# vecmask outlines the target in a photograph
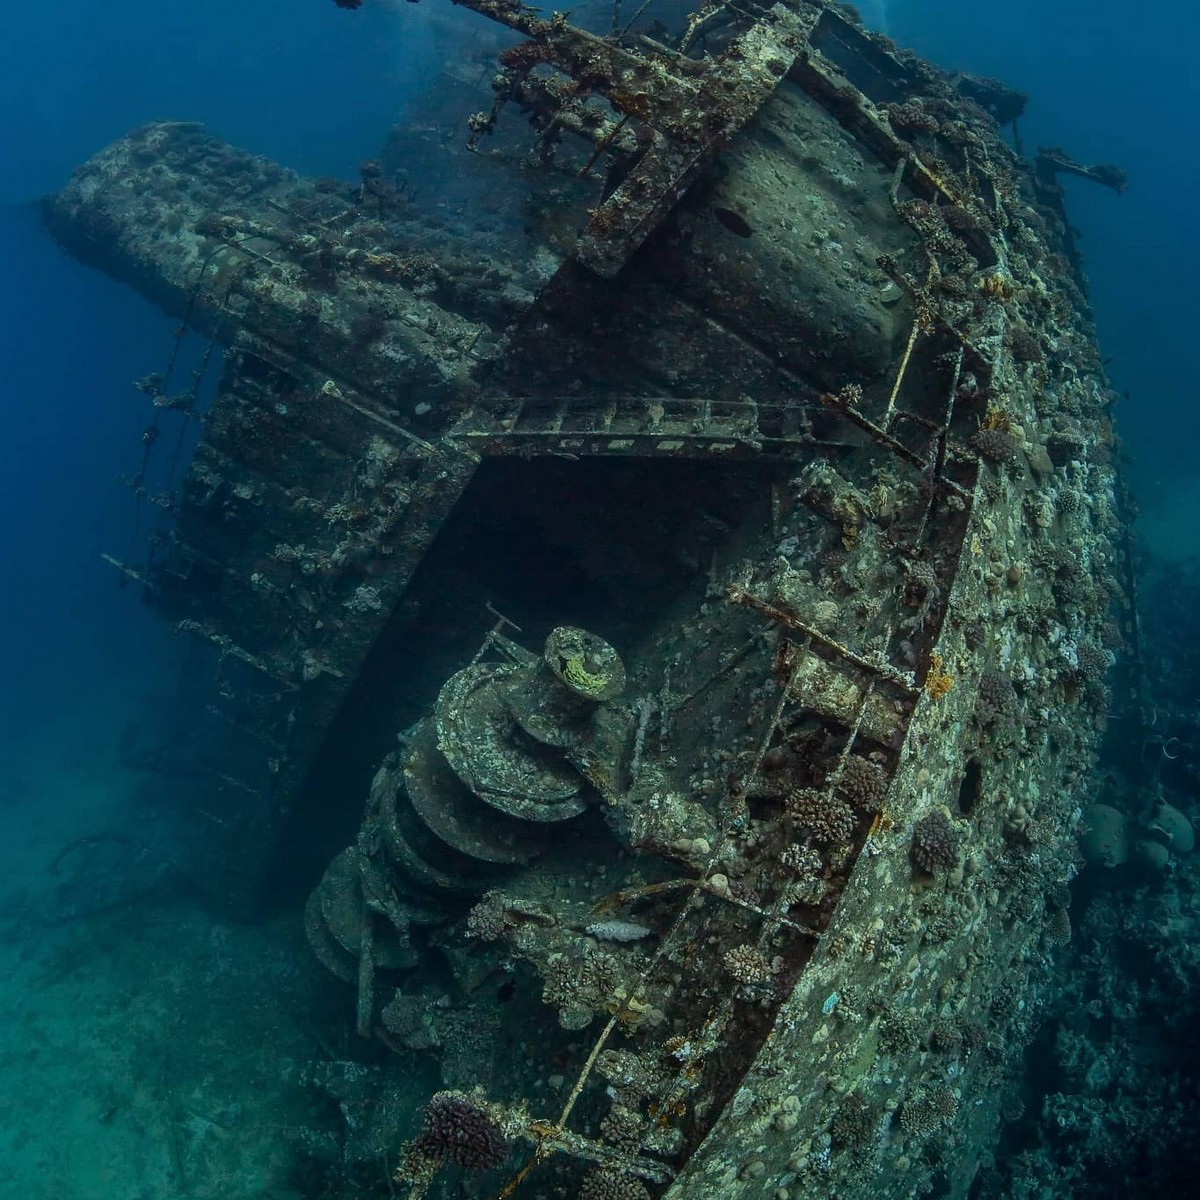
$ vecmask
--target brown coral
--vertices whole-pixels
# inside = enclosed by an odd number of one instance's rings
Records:
[[[434,1095],[425,1107],[423,1128],[417,1140],[418,1150],[431,1158],[442,1158],[468,1170],[486,1170],[499,1166],[507,1157],[508,1145],[499,1126],[482,1110],[461,1096],[448,1092],[441,1092]]]
[[[599,1010],[611,1000],[623,974],[621,961],[610,952],[598,948],[587,950],[579,957],[563,954],[552,957],[544,971],[543,1001],[558,1008],[560,1023],[567,1029],[582,1029],[589,1024]]]
[[[626,1173],[608,1167],[598,1167],[589,1172],[582,1182],[578,1195],[578,1200],[650,1200],[649,1193],[645,1186],[636,1178]]]
[[[961,1051],[963,1043],[963,1033],[959,1022],[951,1017],[939,1017],[933,1024],[930,1034],[930,1047],[938,1052],[950,1055],[956,1055]]]
[[[887,789],[887,778],[882,768],[869,760],[857,755],[851,755],[847,758],[838,787],[857,812],[875,814],[882,808]]]
[[[984,224],[980,217],[961,205],[943,205],[940,210],[943,219],[952,232],[960,236],[981,233],[984,229]]]
[[[1002,429],[984,429],[979,430],[971,439],[971,445],[980,456],[1001,465],[1014,466],[1020,461],[1020,449],[1015,437]]]
[[[483,941],[494,941],[502,939],[512,927],[502,893],[493,891],[485,894],[467,914],[466,927],[468,934]]]
[[[1014,327],[1005,338],[1014,359],[1017,363],[1041,362],[1044,357],[1042,347],[1036,336],[1024,328]]]
[[[932,563],[924,560],[915,560],[911,565],[907,579],[907,589],[909,593],[921,597],[938,592],[938,583],[936,571]]]
[[[949,819],[941,810],[930,813],[914,824],[910,852],[912,860],[919,869],[929,874],[934,874],[954,867],[958,860],[958,837]]]
[[[1045,932],[1046,939],[1049,945],[1057,947],[1065,946],[1071,941],[1072,933],[1069,911],[1064,907],[1055,907],[1048,910]]]
[[[881,1020],[879,1028],[879,1046],[884,1053],[895,1054],[904,1054],[911,1050],[918,1042],[920,1035],[920,1021],[912,1010],[905,1008],[888,1011]]]
[[[770,981],[773,975],[772,966],[763,954],[755,947],[747,944],[732,948],[725,953],[723,960],[726,969],[731,976],[740,983],[752,985],[764,984]]]
[[[1096,683],[1102,682],[1111,664],[1111,660],[1108,653],[1092,643],[1082,642],[1077,647],[1077,671],[1080,679],[1087,682]]]
[[[919,1092],[905,1102],[901,1110],[900,1123],[905,1132],[918,1137],[926,1137],[937,1131],[943,1124],[954,1116],[958,1105],[957,1098],[949,1087],[940,1086]]]
[[[929,135],[937,132],[939,125],[937,117],[928,112],[920,100],[911,99],[903,103],[894,103],[884,106],[892,129],[902,136],[910,137],[914,135]]]
[[[980,728],[1006,730],[1016,723],[1019,714],[1020,705],[1015,689],[1010,678],[997,670],[988,670],[981,675],[974,716]]]
[[[786,801],[787,810],[798,828],[817,842],[828,845],[840,844],[849,840],[853,832],[855,820],[849,804],[839,796],[830,795],[812,788],[795,788],[789,794]]]
[[[838,1149],[860,1147],[869,1143],[873,1136],[878,1117],[864,1098],[859,1092],[850,1092],[839,1106],[830,1126],[830,1135],[833,1145]]]
[[[810,876],[820,873],[822,866],[822,860],[818,852],[810,847],[793,844],[786,847],[780,852],[779,859],[781,865],[800,876]]]
[[[644,1121],[638,1112],[631,1108],[615,1103],[607,1115],[600,1121],[600,1132],[603,1138],[624,1150],[635,1151],[639,1148],[644,1134]]]

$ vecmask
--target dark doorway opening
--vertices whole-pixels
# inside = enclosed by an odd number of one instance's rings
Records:
[[[372,777],[383,757],[397,746],[397,735],[432,705],[442,684],[475,655],[498,610],[522,629],[508,634],[535,651],[554,626],[574,623],[601,636],[629,658],[663,612],[685,593],[703,594],[713,561],[747,524],[768,521],[770,484],[796,469],[777,462],[723,464],[679,460],[539,458],[486,460],[427,554],[405,596],[389,620],[326,739],[284,831],[267,888],[271,905],[296,903],[315,885],[330,857],[354,838]]]

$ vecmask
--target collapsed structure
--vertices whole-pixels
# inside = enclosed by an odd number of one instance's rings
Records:
[[[1135,635],[1106,387],[1055,171],[1119,179],[1050,151],[1030,170],[1001,136],[1023,101],[991,81],[946,76],[821,0],[700,13],[670,45],[664,31],[593,33],[510,0],[467,0],[466,6],[521,36],[500,54],[493,107],[470,117],[470,144],[486,167],[507,106],[529,115],[534,143],[506,184],[523,232],[451,230],[411,202],[400,139],[351,186],[308,179],[230,148],[195,124],[154,123],[100,152],[45,206],[48,223],[66,247],[136,286],[227,351],[217,396],[201,419],[196,388],[151,376],[148,450],[170,417],[203,425],[181,492],[154,493],[142,468],[130,485],[170,516],[142,560],[119,563],[159,610],[207,644],[212,674],[190,764],[216,891],[252,897],[290,824],[335,806],[359,824],[350,846],[324,845],[329,863],[306,908],[306,930],[321,961],[355,989],[360,1033],[437,1057],[444,1087],[398,1168],[414,1194],[457,1195],[456,1170],[491,1170],[501,1194],[692,1198],[965,1195],[992,1147],[1032,1000],[1065,936],[1075,823],[1104,723],[1113,653]],[[525,573],[546,583],[527,610],[462,605],[474,649],[435,679],[405,680],[422,702],[380,740],[358,733],[366,714],[393,714],[422,605],[498,554],[490,582]],[[369,795],[336,791],[369,765]]]

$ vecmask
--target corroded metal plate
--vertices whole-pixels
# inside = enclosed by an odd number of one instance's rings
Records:
[[[333,938],[325,922],[321,909],[320,890],[314,890],[310,895],[305,908],[304,927],[309,943],[317,958],[333,975],[345,982],[353,984],[357,979],[357,965],[354,957]]]
[[[511,665],[477,664],[455,674],[441,690],[436,709],[437,746],[463,783],[490,805],[514,817],[543,822],[566,820],[584,811],[587,803],[578,797],[585,787],[583,779],[566,763],[526,737],[515,722],[505,702],[502,686],[521,669]]]
[[[380,798],[389,845],[396,857],[405,861],[413,855],[414,832],[403,830],[405,808],[410,806],[427,830],[447,846],[475,860],[498,864],[523,864],[535,857],[539,846],[538,831],[484,806],[448,767],[438,750],[432,722],[423,720],[408,737],[411,753],[404,767],[404,795],[396,787]],[[478,890],[476,878],[462,890]]]
[[[454,893],[465,896],[478,894],[483,885],[477,876],[465,870],[457,874],[441,870],[422,857],[399,828],[395,828],[389,837],[389,850],[396,864],[407,876],[410,881],[428,892]],[[402,806],[406,798],[400,793],[397,798]]]
[[[357,961],[364,928],[369,913],[364,896],[360,869],[361,852],[355,847],[349,847],[332,860],[319,886],[320,912],[324,925],[334,941]],[[373,952],[377,966],[401,970],[415,964],[416,956],[411,947],[400,943],[397,931],[388,930],[385,936],[382,927],[376,930]]]

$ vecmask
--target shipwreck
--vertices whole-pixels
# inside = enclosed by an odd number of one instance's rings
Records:
[[[823,0],[704,8],[670,28],[603,11],[593,30],[513,0],[462,0],[503,32],[485,57],[488,104],[456,78],[350,182],[304,179],[186,122],[152,123],[99,152],[44,207],[49,228],[69,251],[139,288],[209,345],[194,370],[173,364],[140,382],[148,412],[141,467],[129,479],[150,536],[113,563],[195,646],[204,681],[184,742],[155,766],[177,774],[210,891],[249,912],[275,872],[313,869],[305,923],[315,954],[345,985],[362,1036],[436,1062],[442,1086],[421,1117],[376,1097],[371,1109],[392,1141],[396,1194],[643,1198],[967,1195],[985,1173],[1032,1005],[1068,930],[1076,825],[1105,725],[1114,667],[1136,685],[1137,635],[1107,386],[1058,176],[1066,171],[1119,187],[1121,176],[1048,150],[1027,163],[1011,137],[1025,98],[996,82],[941,72]],[[434,170],[486,180],[496,211],[480,229],[415,193]],[[165,444],[191,465],[156,489],[152,461]],[[201,403],[204,370],[223,355],[215,398]]]

